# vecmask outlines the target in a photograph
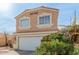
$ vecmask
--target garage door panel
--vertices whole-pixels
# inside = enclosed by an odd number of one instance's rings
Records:
[[[37,46],[38,47],[40,45],[42,37],[30,37],[22,36],[24,37],[20,37],[19,40],[19,49],[24,50],[35,50]]]

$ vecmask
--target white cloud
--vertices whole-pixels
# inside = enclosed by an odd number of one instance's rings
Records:
[[[58,26],[59,31],[60,30],[66,27],[62,26]]]
[[[10,3],[0,3],[0,11],[3,12],[9,12],[12,8],[12,4]]]
[[[78,25],[79,25],[79,22],[75,23]]]
[[[4,1],[6,0],[1,0],[0,4],[1,3],[18,3],[27,2],[27,0],[8,0]],[[29,1],[30,0],[28,0],[28,1]]]

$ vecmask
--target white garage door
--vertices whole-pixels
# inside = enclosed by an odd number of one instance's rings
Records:
[[[32,37],[34,36],[30,37],[23,36],[19,38],[19,49],[24,50],[35,50],[37,46],[38,47],[40,45],[42,37],[37,36],[39,37]]]

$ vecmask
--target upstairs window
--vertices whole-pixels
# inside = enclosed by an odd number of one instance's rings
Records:
[[[43,25],[47,24],[50,24],[51,20],[50,22],[51,18],[50,20],[50,15],[42,15],[44,16],[39,16],[39,24],[41,25],[45,24]]]
[[[29,19],[25,18],[23,19],[21,19],[20,22],[20,27],[22,28],[26,28],[30,27],[30,23]]]

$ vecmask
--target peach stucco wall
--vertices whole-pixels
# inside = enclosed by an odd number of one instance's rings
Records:
[[[52,11],[54,10],[42,9],[38,10],[40,9],[37,10],[33,11],[35,10],[28,12],[26,12],[26,11],[21,14],[20,15],[16,17],[16,32],[18,33],[20,33],[23,32],[21,33],[26,32],[39,32],[50,31],[54,31],[58,30],[57,25],[58,19],[57,21],[58,15],[58,10],[56,10]],[[38,28],[37,25],[37,21],[38,15],[40,15],[44,13],[51,13],[52,15],[52,23],[53,25],[49,27],[43,28]],[[23,16],[30,17],[30,21],[31,27],[27,29],[20,29],[19,26],[19,19],[23,17],[25,17]],[[34,12],[38,14],[30,15],[30,13],[34,13]]]

